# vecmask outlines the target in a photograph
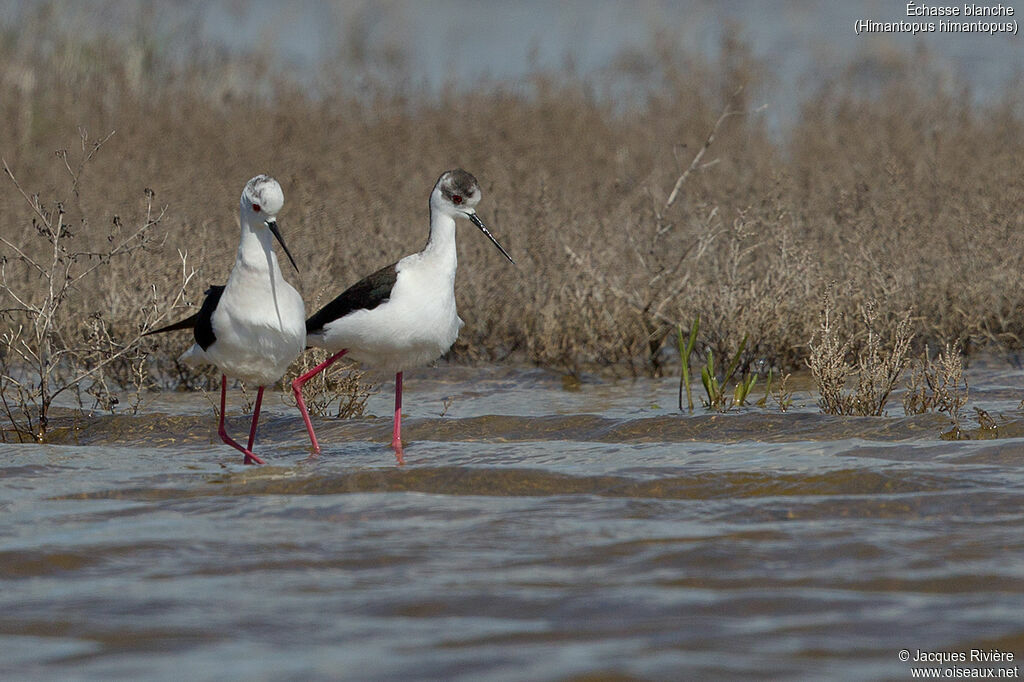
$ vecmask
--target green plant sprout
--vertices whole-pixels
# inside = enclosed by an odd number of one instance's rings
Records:
[[[680,355],[681,363],[681,373],[679,391],[679,410],[683,411],[683,393],[685,388],[688,409],[691,413],[694,409],[690,384],[689,358],[694,349],[697,335],[699,328],[699,315],[692,324],[688,340],[684,340],[682,325],[677,325],[677,343]]]
[[[707,398],[704,402],[706,407],[725,412],[735,406],[743,406],[756,383],[757,377],[756,373],[747,373],[737,380],[732,392],[731,401],[727,388],[729,383],[733,378],[740,364],[740,359],[746,347],[749,336],[745,335],[736,352],[733,356],[720,380],[716,371],[713,352],[709,349],[707,353],[707,361],[701,371],[701,379]]]

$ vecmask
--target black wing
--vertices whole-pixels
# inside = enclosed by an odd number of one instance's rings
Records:
[[[161,328],[149,331],[144,333],[143,336],[163,333],[186,329],[194,329],[199,316],[198,312],[189,317]]]
[[[212,325],[212,316],[217,307],[225,286],[213,285],[206,292],[206,297],[199,311],[194,331],[195,340],[205,352],[216,340]]]
[[[341,318],[355,310],[372,309],[388,301],[397,278],[396,264],[391,264],[366,277],[350,287],[306,321],[306,334],[312,334],[320,332],[326,324]]]
[[[216,339],[212,327],[212,315],[218,304],[225,287],[220,285],[211,285],[205,293],[206,297],[199,311],[189,317],[161,328],[147,332],[145,335],[155,334],[185,329],[193,329],[195,339],[204,350],[210,347]]]

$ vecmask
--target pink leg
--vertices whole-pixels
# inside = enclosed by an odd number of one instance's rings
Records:
[[[396,374],[394,423],[392,444],[398,464],[404,464],[404,456],[401,438],[401,417],[402,395],[402,387],[403,375],[401,371]]]
[[[263,395],[265,387],[261,386],[258,389],[251,425],[247,448],[251,452],[254,444]]]
[[[265,462],[254,454],[249,449],[245,448],[228,436],[225,426],[226,400],[226,375],[222,375],[222,388],[221,403],[219,427],[218,432],[223,442],[242,452],[245,457],[244,463],[249,464],[265,464]]]
[[[313,455],[320,454],[320,447],[316,438],[309,414],[302,396],[302,387],[307,381],[328,367],[347,353],[347,349],[343,349],[330,357],[325,361],[299,377],[292,382],[292,388],[299,408],[305,423],[311,443]]]

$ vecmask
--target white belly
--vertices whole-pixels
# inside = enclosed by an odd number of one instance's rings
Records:
[[[296,290],[280,279],[272,289],[266,279],[264,286],[246,286],[244,282],[229,282],[211,319],[216,342],[204,351],[196,344],[180,358],[188,362],[208,362],[217,366],[222,373],[255,386],[273,385],[305,348],[305,308],[301,297]]]
[[[445,354],[454,343],[463,324],[457,313],[453,285],[454,273],[443,280],[447,285],[439,288],[436,274],[421,270],[413,271],[399,270],[399,275],[389,300],[373,309],[356,311],[325,325],[322,334],[311,334],[307,339],[307,344],[335,351],[347,348],[351,357],[371,367],[391,372],[396,372],[430,363]]]

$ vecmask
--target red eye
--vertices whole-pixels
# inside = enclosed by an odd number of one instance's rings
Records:
[[[452,202],[458,205],[462,203],[463,199],[460,195],[452,195]]]
[[[252,206],[253,210],[258,213],[261,209],[261,207],[259,204],[254,203]]]

